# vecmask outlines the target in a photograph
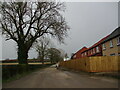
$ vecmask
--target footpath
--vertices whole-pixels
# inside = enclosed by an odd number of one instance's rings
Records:
[[[93,76],[98,76],[109,77],[117,79],[120,79],[120,72],[89,72],[77,71],[69,69],[63,68],[59,68],[59,70],[63,70],[68,71],[66,70],[74,72],[81,74]]]

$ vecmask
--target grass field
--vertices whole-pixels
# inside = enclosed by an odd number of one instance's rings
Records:
[[[18,65],[18,63],[0,63],[0,65]],[[42,63],[37,62],[39,63],[36,62],[34,63],[29,63],[27,64],[33,65],[37,65],[42,64]],[[50,64],[50,62],[45,62],[44,64]]]
[[[39,69],[42,69],[50,66],[54,64],[48,63],[43,64],[41,63],[29,63],[29,65],[28,66],[24,66],[23,64],[23,66],[19,66],[18,63],[2,63],[5,65],[0,64],[2,65],[2,82],[5,83],[9,82],[10,81],[18,79],[35,71]]]

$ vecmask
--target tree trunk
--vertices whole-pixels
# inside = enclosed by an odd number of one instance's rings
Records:
[[[28,56],[28,51],[24,45],[18,45],[18,60],[19,64],[26,64],[27,65],[28,64],[27,60]]]
[[[41,57],[42,63],[43,65],[44,63],[44,56]]]
[[[42,64],[44,64],[44,59],[42,59]]]

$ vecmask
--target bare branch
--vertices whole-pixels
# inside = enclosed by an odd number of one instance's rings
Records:
[[[19,48],[21,51],[17,50],[19,51],[19,54],[20,56],[22,51],[24,51],[23,48],[26,48],[25,52],[22,53],[26,53],[27,53],[30,48],[31,48],[33,44],[36,40],[38,38],[45,35],[45,34],[49,34],[53,37],[57,39],[59,42],[63,42],[64,39],[67,34],[67,30],[69,30],[69,28],[66,23],[64,18],[62,17],[61,12],[62,11],[64,10],[64,4],[59,2],[2,2],[0,6],[1,14],[0,22],[1,24],[1,30],[6,37],[8,39],[12,39],[17,42],[18,46],[18,50]],[[23,59],[26,59],[26,57],[22,54],[24,58],[20,57]]]

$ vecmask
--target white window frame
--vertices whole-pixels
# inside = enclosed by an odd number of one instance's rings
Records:
[[[120,45],[120,35],[117,39],[117,45]]]
[[[107,49],[106,48],[105,43],[103,44],[102,45],[103,50]]]
[[[111,39],[110,41],[110,48],[114,47],[113,46],[113,43]]]
[[[97,45],[96,50],[97,54],[99,51],[99,47]]]
[[[93,54],[92,49],[90,50],[91,52],[91,54]]]

